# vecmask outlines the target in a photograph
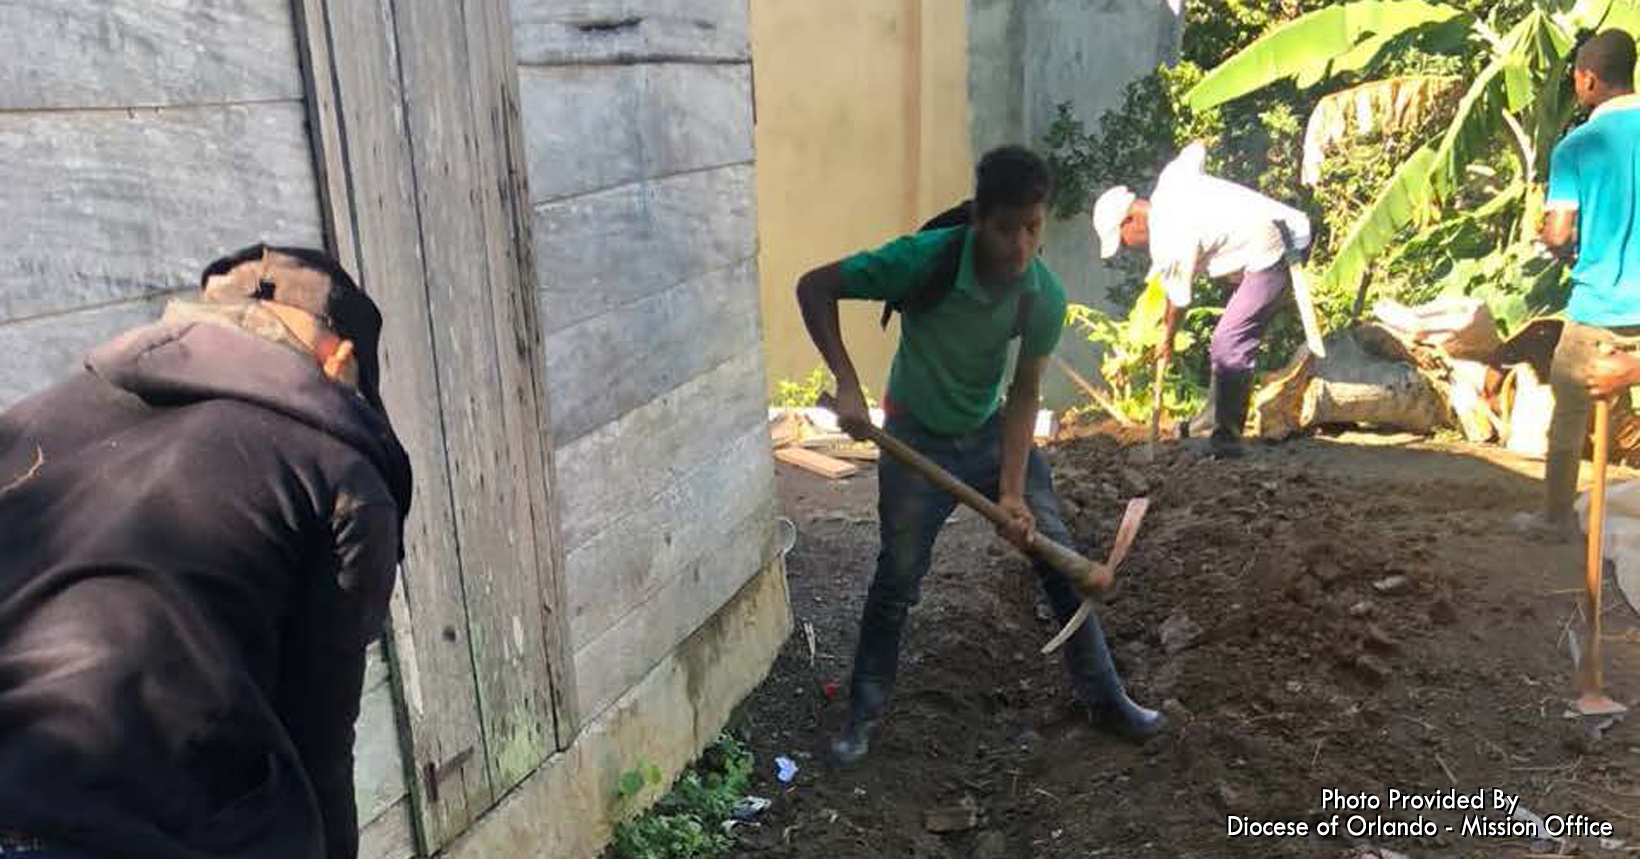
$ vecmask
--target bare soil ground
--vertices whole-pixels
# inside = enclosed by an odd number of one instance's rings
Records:
[[[1523,856],[1550,848],[1599,857],[1640,853],[1640,714],[1612,724],[1563,718],[1572,678],[1566,629],[1582,629],[1576,618],[1583,564],[1580,547],[1534,545],[1511,532],[1508,517],[1537,503],[1536,466],[1481,448],[1361,436],[1263,446],[1241,463],[1214,463],[1167,444],[1155,464],[1136,465],[1131,444],[1099,433],[1049,449],[1079,548],[1102,559],[1127,498],[1149,494],[1153,505],[1102,618],[1133,697],[1171,713],[1172,732],[1139,748],[1092,731],[1069,706],[1061,663],[1037,650],[1053,632],[1026,564],[976,515],[962,510],[941,536],[930,579],[908,629],[896,706],[864,763],[844,771],[826,760],[826,742],[842,723],[856,621],[877,549],[874,469],[835,483],[780,466],[781,498],[800,535],[788,561],[796,628],[769,678],[743,707],[734,724],[758,754],[758,792],[776,801],[754,827],[742,827],[736,855],[752,857],[1076,857],[1363,856],[1365,847],[1386,847],[1413,857]],[[1613,824],[1613,840],[1574,837],[1558,845],[1460,835],[1465,811],[1425,811],[1436,837],[1229,838],[1228,817],[1316,823],[1340,811],[1321,807],[1327,788],[1388,800],[1389,793],[1506,791],[1539,816],[1581,814]],[[1620,701],[1640,702],[1640,623],[1607,577],[1607,686]],[[977,826],[939,836],[925,831],[924,812],[969,801],[979,809]],[[789,785],[774,778],[774,757],[789,755],[801,768]],[[1420,811],[1386,808],[1350,813],[1410,822]]]

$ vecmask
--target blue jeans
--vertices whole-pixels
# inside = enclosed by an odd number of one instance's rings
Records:
[[[882,547],[863,611],[850,689],[851,720],[875,720],[886,711],[895,681],[902,632],[909,609],[919,601],[922,581],[929,571],[933,544],[956,503],[954,498],[896,460],[884,456],[879,467],[879,515]],[[929,433],[908,416],[890,416],[886,430],[989,498],[998,497],[1003,425],[1000,413],[972,434],[953,437]],[[1120,697],[1123,691],[1096,613],[1066,642],[1063,651],[1074,694],[1081,702],[1094,705]],[[1032,449],[1027,464],[1025,500],[1035,518],[1037,533],[1071,547],[1073,541],[1064,523],[1048,466],[1038,450]],[[1082,599],[1064,578],[1038,562],[1034,567],[1050,605],[1062,624],[1067,621],[1080,605]]]

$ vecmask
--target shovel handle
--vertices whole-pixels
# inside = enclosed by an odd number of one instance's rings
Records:
[[[1602,597],[1606,480],[1610,441],[1610,399],[1602,398],[1594,401],[1595,416],[1593,478],[1589,509],[1585,604],[1589,627],[1582,654],[1580,692],[1585,695],[1599,692],[1604,688],[1600,655]]]
[[[1160,436],[1160,424],[1163,407],[1164,384],[1169,362],[1168,357],[1164,354],[1156,359],[1152,398],[1152,405],[1149,429],[1148,443],[1152,454]]]
[[[913,470],[929,482],[951,494],[957,501],[973,509],[997,526],[1005,527],[1012,521],[997,504],[899,439],[872,424],[867,424],[862,432],[883,451]],[[1108,591],[1114,583],[1113,576],[1106,567],[1089,560],[1074,550],[1035,532],[1028,554],[1034,556],[1065,577],[1083,594],[1096,594]],[[817,404],[823,408],[832,409],[836,401],[829,395],[822,395]]]

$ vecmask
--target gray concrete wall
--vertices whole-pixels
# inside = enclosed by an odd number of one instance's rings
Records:
[[[1065,101],[1091,130],[1105,111],[1120,106],[1125,87],[1163,62],[1176,60],[1182,24],[1173,3],[1163,0],[967,0],[970,25],[970,82],[973,150],[977,158],[994,146],[1015,141],[1036,147],[1055,117],[1056,105]],[[1062,279],[1071,301],[1108,308],[1106,294],[1114,275],[1099,262],[1086,217],[1052,223],[1045,240],[1045,258]],[[1078,367],[1095,368],[1093,350],[1069,329],[1059,353]],[[1051,408],[1081,401],[1062,374],[1050,373],[1044,393]]]
[[[535,253],[557,468],[568,606],[581,724],[589,723],[649,673],[773,558],[773,472],[765,423],[765,378],[759,309],[748,0],[512,0],[532,203]]]

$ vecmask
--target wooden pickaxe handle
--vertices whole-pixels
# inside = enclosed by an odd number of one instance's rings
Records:
[[[1163,407],[1164,384],[1169,362],[1168,358],[1165,353],[1156,359],[1151,413],[1147,443],[1147,458],[1154,460],[1156,444],[1158,444]]]
[[[1005,527],[1012,521],[997,504],[900,440],[880,428],[868,423],[864,432],[881,450],[912,469],[931,483],[951,494],[959,502],[975,510],[999,527]],[[1037,533],[1028,552],[1068,579],[1083,595],[1104,593],[1114,585],[1114,576],[1109,568],[1085,558],[1074,550]],[[818,403],[821,408],[834,409],[836,403],[830,395],[822,395]]]
[[[1599,398],[1594,401],[1595,419],[1593,477],[1588,514],[1585,609],[1589,625],[1579,665],[1577,710],[1586,715],[1599,715],[1622,712],[1627,708],[1611,699],[1603,690],[1601,646],[1602,632],[1602,587],[1604,572],[1604,537],[1607,467],[1610,454],[1610,398]],[[1600,343],[1599,354],[1608,355],[1615,351],[1610,343]]]

